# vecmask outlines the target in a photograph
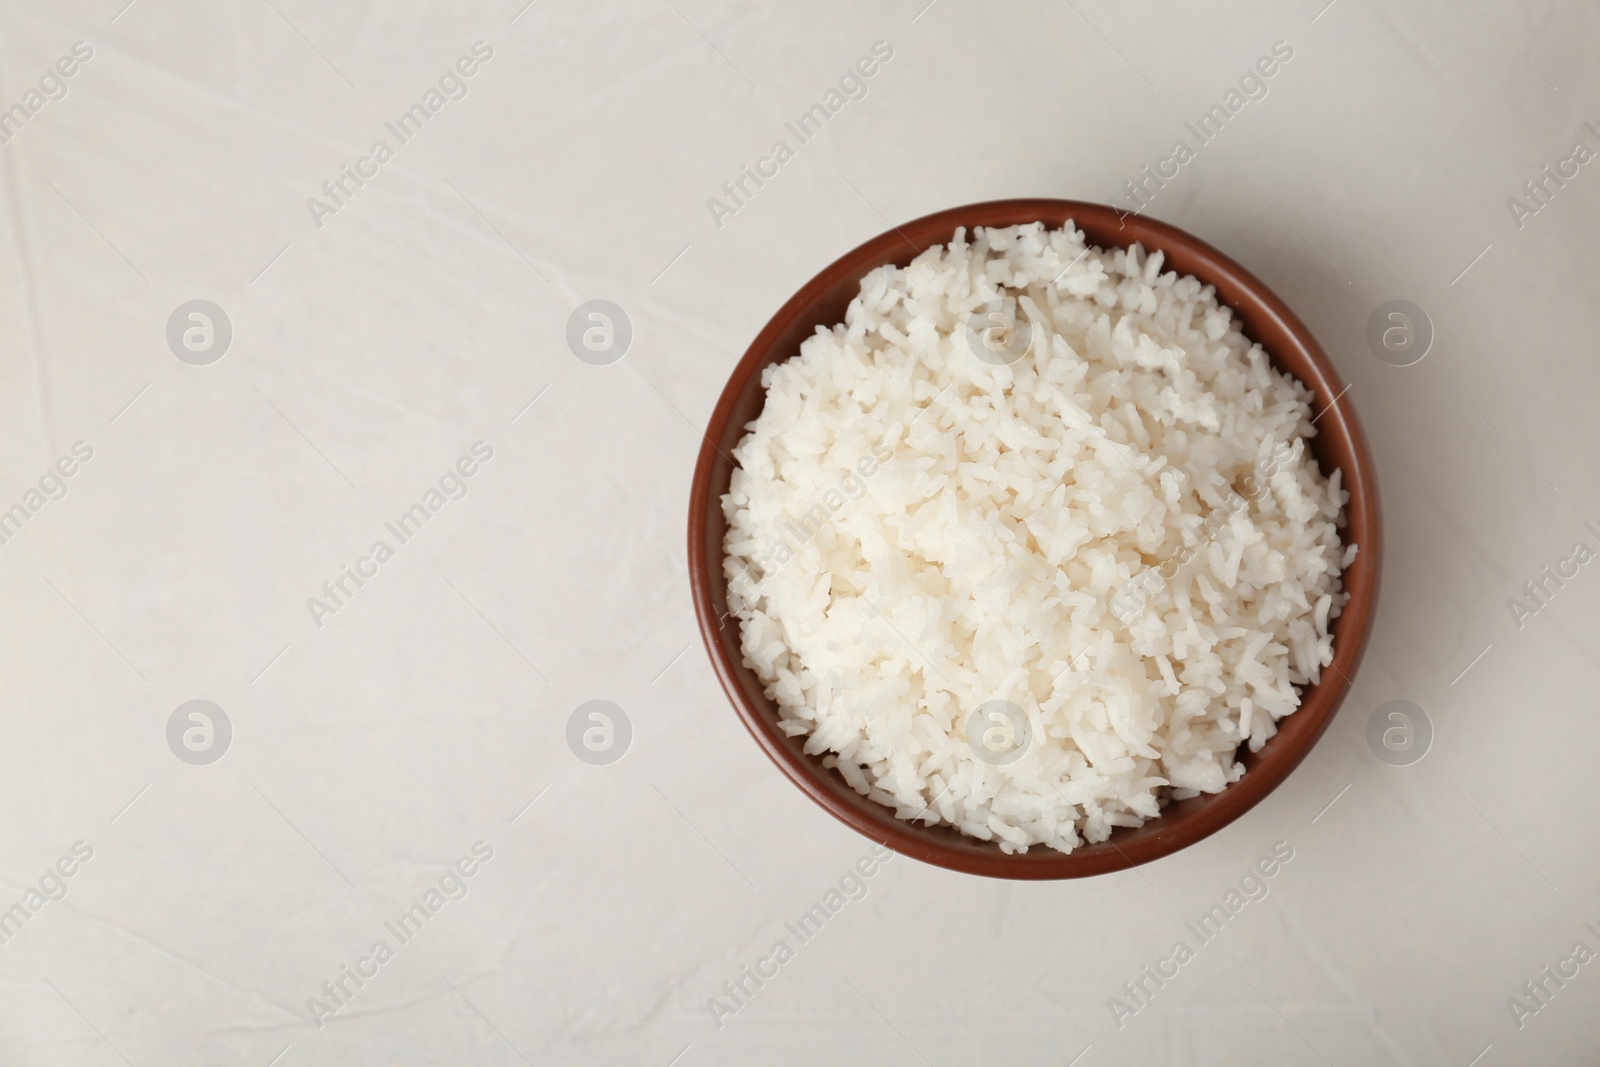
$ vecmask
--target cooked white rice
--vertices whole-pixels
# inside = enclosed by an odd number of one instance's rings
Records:
[[[1320,472],[1304,441],[1315,433],[1308,388],[1275,370],[1208,285],[1161,270],[1162,254],[1086,247],[1081,231],[1032,225],[957,233],[904,268],[882,267],[865,276],[842,324],[808,337],[795,357],[764,371],[765,407],[733,455],[725,567],[745,658],[780,707],[782,728],[901,819],[946,823],[1014,852],[1040,843],[1065,852],[1156,816],[1169,799],[1220,791],[1243,774],[1237,749],[1259,750],[1333,657],[1329,625],[1344,603],[1339,574],[1355,555],[1338,538],[1346,492]],[[1010,297],[1030,324],[1032,345],[1010,366],[979,357],[966,316]],[[969,717],[992,701],[1008,701],[1026,715],[1031,740],[1000,766],[969,748]]]

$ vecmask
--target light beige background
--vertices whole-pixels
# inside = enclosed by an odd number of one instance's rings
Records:
[[[1596,521],[1599,168],[1587,167],[1519,230],[1505,202],[1600,114],[1594,6],[1509,0],[1121,5],[1104,1],[745,5],[704,0],[439,4],[232,0],[57,0],[0,5],[0,107],[16,102],[79,39],[95,55],[0,153],[0,509],[14,504],[79,439],[95,456],[0,550],[1,910],[81,839],[94,856],[0,951],[0,1061],[8,1065],[815,1064],[1478,1064],[1583,1063],[1600,1038],[1600,967],[1586,967],[1519,1031],[1506,1002],[1600,920],[1594,701],[1600,574],[1588,567],[1519,630],[1505,602]],[[720,694],[692,625],[682,528],[699,431],[743,346],[790,293],[832,258],[897,221],[973,200],[1022,195],[1107,199],[1281,39],[1295,57],[1151,205],[1266,278],[1313,328],[1348,381],[1383,479],[1388,559],[1377,629],[1352,695],[1322,744],[1272,798],[1215,838],[1141,871],[1065,884],[1001,884],[896,860],[720,1030],[706,1004],[867,850],[767,765]],[[1295,850],[1266,899],[1247,908],[1120,1030],[1106,1004],[1278,840]],[[320,629],[305,602],[480,438],[495,454],[454,501]],[[827,127],[720,229],[705,204],[880,39],[895,56]],[[317,228],[305,203],[480,39],[494,57],[347,205]],[[479,839],[495,853],[451,902],[320,1030],[306,1004]],[[1363,340],[1369,314],[1397,297],[1422,305],[1438,335],[1425,361],[1403,370],[1378,362]],[[568,314],[594,297],[625,307],[636,337],[622,363],[585,366],[563,341]],[[1364,739],[1372,709],[1402,697],[1427,711],[1437,739],[1414,767],[1381,764]],[[634,740],[620,763],[591,768],[566,748],[567,716],[590,698],[625,708]],[[190,367],[167,350],[167,316],[195,297],[224,307],[235,337],[219,363]],[[235,735],[219,763],[190,767],[166,747],[167,717],[195,697],[224,707]]]

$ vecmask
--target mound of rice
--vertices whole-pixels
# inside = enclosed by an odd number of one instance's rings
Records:
[[[1080,230],[1032,225],[957,233],[904,268],[885,266],[866,275],[843,323],[810,336],[795,357],[764,371],[765,406],[734,453],[724,565],[745,658],[781,709],[781,727],[862,792],[909,820],[946,823],[1013,853],[1039,843],[1065,852],[1156,816],[1168,800],[1220,791],[1243,774],[1238,747],[1261,748],[1333,657],[1329,624],[1346,601],[1339,581],[1357,546],[1342,549],[1338,529],[1348,494],[1320,472],[1305,443],[1314,433],[1309,389],[1274,369],[1208,285],[1161,270],[1162,254],[1088,247]],[[985,748],[995,745],[993,707],[1017,708],[1026,720],[1001,729],[1005,760],[971,747],[973,715],[980,714]],[[1014,315],[1013,330],[977,332]]]

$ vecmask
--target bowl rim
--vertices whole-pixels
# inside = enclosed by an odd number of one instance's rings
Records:
[[[1162,858],[1208,837],[1241,817],[1274,790],[1308,756],[1348,693],[1365,650],[1376,611],[1382,557],[1380,500],[1369,448],[1340,377],[1309,329],[1278,296],[1244,267],[1199,238],[1167,223],[1098,203],[1049,198],[984,201],[935,212],[896,226],[856,246],[813,276],[766,322],[732,370],[704,432],[691,487],[688,522],[688,570],[698,629],[722,688],[757,745],[802,792],[844,824],[897,853],[963,873],[1014,879],[1075,878],[1123,870]],[[774,703],[759,688],[738,649],[738,626],[724,627],[718,604],[726,605],[725,550],[707,541],[733,466],[729,453],[746,431],[731,425],[735,408],[759,385],[763,368],[797,353],[775,347],[830,294],[888,263],[904,264],[931,246],[947,242],[957,229],[1042,222],[1054,230],[1069,221],[1098,247],[1126,247],[1134,243],[1165,253],[1164,268],[1198,276],[1241,319],[1247,337],[1261,344],[1275,367],[1311,388],[1319,426],[1311,446],[1326,474],[1328,452],[1341,453],[1342,486],[1349,494],[1341,542],[1361,546],[1342,578],[1349,599],[1334,626],[1334,659],[1259,753],[1242,755],[1248,772],[1219,793],[1173,803],[1140,828],[1119,828],[1105,841],[1063,853],[1042,845],[1013,855],[950,828],[900,821],[891,810],[845,786],[839,771],[827,769],[778,729]]]

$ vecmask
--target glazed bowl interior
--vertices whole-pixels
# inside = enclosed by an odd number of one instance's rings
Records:
[[[693,481],[689,520],[690,579],[701,634],[727,696],[760,747],[800,789],[842,822],[898,852],[946,868],[992,877],[1051,879],[1100,874],[1152,861],[1199,841],[1237,819],[1278,786],[1306,755],[1327,727],[1355,676],[1375,610],[1380,562],[1378,491],[1366,445],[1339,378],[1318,344],[1298,318],[1254,276],[1207,244],[1169,225],[1085,202],[1037,199],[989,202],[948,210],[901,225],[849,252],[818,274],[779,310],[752,343],[733,372],[710,420]],[[1104,842],[1080,846],[1068,855],[1039,844],[1017,855],[947,827],[909,823],[852,789],[838,772],[802,750],[803,739],[787,737],[778,728],[779,712],[740,651],[738,619],[728,613],[724,567],[726,522],[720,501],[730,486],[732,452],[763,407],[762,369],[792,357],[817,327],[841,323],[865,273],[888,262],[903,266],[929,247],[947,242],[957,227],[1002,226],[1039,222],[1056,229],[1070,221],[1085,234],[1089,244],[1105,248],[1140,245],[1166,254],[1163,269],[1192,275],[1215,287],[1219,300],[1235,311],[1248,338],[1261,344],[1276,367],[1310,387],[1318,419],[1310,447],[1325,475],[1340,469],[1349,498],[1342,538],[1361,547],[1342,579],[1350,600],[1333,626],[1335,658],[1318,683],[1303,690],[1301,707],[1278,723],[1278,731],[1256,755],[1241,747],[1245,776],[1219,793],[1174,802],[1142,827],[1120,829]]]

